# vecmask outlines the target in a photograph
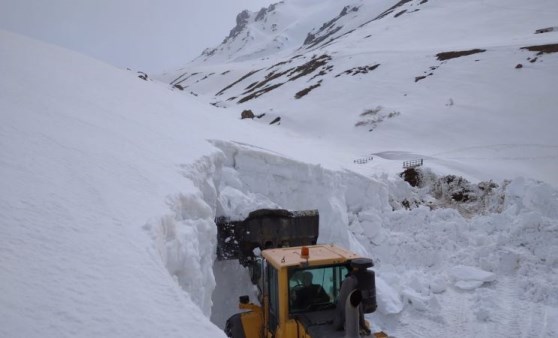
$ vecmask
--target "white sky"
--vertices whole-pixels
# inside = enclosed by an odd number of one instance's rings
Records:
[[[123,68],[127,67],[152,73],[156,73],[175,68],[198,56],[204,48],[217,46],[225,38],[236,23],[236,15],[244,9],[255,11],[279,0],[106,0],[0,0],[0,28],[26,35],[75,50]]]

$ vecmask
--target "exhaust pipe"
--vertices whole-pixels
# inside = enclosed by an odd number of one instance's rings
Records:
[[[354,289],[349,295],[346,301],[345,308],[345,326],[344,324],[345,332],[345,338],[360,338],[359,313],[359,307],[362,301],[362,292],[358,289]]]

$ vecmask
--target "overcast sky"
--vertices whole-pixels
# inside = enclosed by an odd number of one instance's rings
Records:
[[[221,43],[236,23],[236,15],[244,9],[255,11],[281,0],[0,0],[0,29],[19,33],[75,50],[120,67],[154,73],[176,68],[196,57],[207,47],[214,47]]]

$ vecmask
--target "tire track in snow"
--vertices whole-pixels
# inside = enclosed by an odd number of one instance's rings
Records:
[[[439,337],[457,337],[461,336],[463,337],[474,336],[474,333],[470,331],[472,325],[469,323],[474,320],[471,310],[471,301],[468,294],[452,290],[447,290],[446,301],[442,308],[442,312],[446,312],[447,318],[446,328]]]
[[[487,303],[491,306],[486,310],[493,312],[488,314],[487,332],[486,337],[499,337],[503,338],[512,337],[522,337],[520,321],[522,320],[519,315],[521,308],[519,298],[517,284],[510,278],[501,278],[495,286],[496,292],[490,294],[490,297],[481,300],[481,302]]]
[[[445,291],[444,296],[438,298],[441,306],[439,312],[421,312],[406,308],[402,313],[399,321],[401,325],[393,333],[396,337],[427,338],[468,337],[476,337],[475,327],[472,323],[476,320],[471,310],[473,305],[468,292],[463,292],[450,289]],[[391,336],[393,332],[387,332]]]
[[[492,293],[486,301],[493,304],[488,308],[494,312],[489,314],[489,320],[485,326],[483,337],[499,337],[503,338],[514,337],[522,337],[520,338],[535,337],[546,338],[552,336],[552,333],[547,331],[547,318],[544,304],[521,300],[521,290],[516,281],[514,276],[501,278],[496,286],[496,292]]]

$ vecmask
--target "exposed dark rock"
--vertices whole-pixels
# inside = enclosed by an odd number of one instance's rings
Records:
[[[323,66],[319,73],[312,76],[308,82],[312,81],[313,80],[318,77],[323,76],[332,71],[333,69],[333,65]]]
[[[481,182],[477,184],[473,184],[462,177],[451,175],[439,177],[428,168],[409,168],[399,175],[413,187],[420,188],[420,193],[407,197],[399,202],[393,201],[394,210],[401,208],[407,209],[426,205],[432,209],[441,208],[452,208],[456,210],[465,217],[470,217],[485,213],[498,213],[502,211],[505,200],[505,187],[509,182],[504,181],[504,186],[500,190],[498,185],[491,181]],[[419,196],[426,193],[430,196],[427,202]],[[417,188],[412,190],[418,192]]]
[[[325,54],[318,57],[314,56],[311,60],[302,65],[279,72],[273,71],[267,74],[262,81],[251,83],[246,89],[243,95],[247,95],[239,100],[238,103],[242,103],[260,96],[283,85],[285,82],[270,85],[271,81],[278,79],[284,76],[288,77],[290,82],[312,73],[321,67],[325,67],[324,71],[328,70],[326,66],[327,62],[332,59],[329,55]],[[236,83],[240,82],[242,78],[221,91],[218,95]]]
[[[255,70],[248,73],[236,81],[224,88],[215,95],[217,96],[222,95],[225,91],[229,89],[238,83],[249,77],[254,74],[260,71],[262,69],[257,69],[259,70]]]
[[[401,203],[405,208],[406,209],[411,209],[411,207],[410,202],[406,199],[401,202]]]
[[[345,74],[346,75],[350,75],[365,74],[369,72],[374,70],[380,66],[380,64],[374,64],[376,65],[371,65],[356,67],[353,68],[345,71],[344,72],[337,75],[334,77],[338,77]]]
[[[558,30],[558,27],[546,27],[548,28],[538,29],[535,31],[535,34],[539,34],[551,32],[557,30]]]
[[[521,64],[517,64],[515,67],[515,69],[519,69],[523,68],[523,65]]]
[[[173,85],[180,84],[184,82],[190,78],[194,76],[200,74],[197,72],[191,73],[193,74],[188,75],[188,73],[185,73],[181,75],[174,80],[169,84]],[[186,76],[187,75],[189,76]],[[185,76],[187,77],[184,77]]]
[[[236,37],[243,31],[247,24],[249,19],[250,15],[249,11],[245,10],[243,11],[237,15],[236,20],[236,26],[230,31],[229,36],[222,42],[225,43],[229,41],[229,40],[234,38]]]
[[[138,79],[139,78],[146,81],[148,80],[148,75],[145,73],[140,71],[136,72],[141,75],[138,75]]]
[[[257,85],[259,82],[258,81],[254,82],[249,85],[244,89],[247,90],[247,91],[253,89],[253,87]]]
[[[184,90],[184,87],[182,85],[178,84],[174,85],[173,87],[178,89],[182,91]]]
[[[279,83],[274,85],[266,87],[251,94],[239,100],[238,103],[243,103],[247,101],[258,97],[266,93],[283,85],[283,83]]]
[[[305,39],[303,43],[303,45],[306,45],[311,43],[315,40],[316,36],[314,34],[310,33],[308,33],[306,38]]]
[[[305,44],[308,45],[307,48],[311,48],[319,44],[324,41],[328,38],[342,29],[342,26],[338,26],[331,30],[326,34],[318,37],[315,37],[318,35],[314,35],[310,36],[310,32],[309,34],[305,40]]]
[[[265,18],[267,11],[267,9],[265,8],[261,8],[259,12],[257,14],[254,20],[257,21],[259,21]]]
[[[393,12],[398,8],[411,1],[413,0],[402,0],[396,4],[379,15],[375,18],[370,21],[365,23],[362,25],[361,26],[365,25],[370,22],[373,21],[381,19],[385,17]]]
[[[255,116],[252,110],[248,109],[243,111],[242,111],[241,115],[241,119],[245,119],[248,118],[253,119]]]
[[[276,123],[280,124],[281,117],[276,117],[271,123],[270,121],[270,125],[272,125]]]
[[[201,55],[204,56],[208,57],[214,55],[216,53],[217,49],[218,48],[206,48],[202,53]]]
[[[439,61],[443,61],[464,56],[485,52],[487,50],[483,49],[471,49],[473,50],[457,51],[443,52],[436,54],[437,58]]]
[[[403,10],[394,15],[394,18],[396,18],[400,16],[406,12],[407,12],[407,10]]]
[[[254,83],[247,87],[247,90],[242,94],[247,94],[252,91],[259,88],[263,87],[269,83],[270,82],[286,74],[294,68],[291,68],[287,70],[282,72],[277,72],[273,71],[269,73],[265,76],[264,80]]]
[[[170,82],[171,85],[178,83],[181,83],[177,81],[182,80],[180,79],[188,74],[189,73],[185,73],[183,74],[182,74],[175,79]]]
[[[328,38],[340,30],[343,26],[340,26],[333,28],[334,24],[341,18],[346,15],[350,12],[355,12],[359,10],[359,7],[345,6],[338,16],[331,20],[323,24],[320,28],[316,33],[308,33],[308,34],[303,44],[305,46],[307,46],[307,48],[311,48],[326,40]]]
[[[421,182],[421,175],[420,171],[414,168],[408,168],[403,172],[399,175],[404,179],[404,181],[408,182],[411,186],[416,187],[420,186]]]
[[[523,47],[520,49],[525,49],[534,52],[539,52],[535,55],[541,55],[547,53],[547,54],[554,53],[558,52],[558,43],[554,44],[539,45]]]
[[[326,65],[329,60],[330,62],[331,58],[328,54],[324,54],[318,57],[314,57],[306,63],[302,65],[297,67],[288,74],[288,77],[290,77],[289,81],[293,81],[299,78],[310,74],[319,68]]]
[[[295,98],[298,99],[299,99],[308,94],[309,92],[318,87],[321,85],[321,81],[317,83],[300,91],[295,94]]]
[[[428,76],[418,76],[416,77],[415,78],[415,82],[417,82],[421,80],[426,78]]]
[[[362,113],[358,116],[360,117],[359,121],[355,123],[355,127],[367,127],[370,129],[367,131],[371,132],[377,128],[381,123],[387,119],[390,119],[400,115],[400,112],[394,111],[388,113],[384,111],[382,106],[378,106],[372,109],[367,109]]]

